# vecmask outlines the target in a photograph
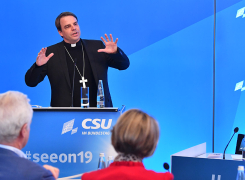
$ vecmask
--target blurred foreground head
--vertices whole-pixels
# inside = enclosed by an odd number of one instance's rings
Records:
[[[135,155],[141,158],[144,158],[152,155],[154,152],[158,142],[159,136],[159,129],[157,121],[146,113],[140,110],[136,109],[131,109],[122,114],[117,121],[116,125],[113,127],[111,140],[113,145],[115,149],[118,153],[122,153],[126,155],[131,154]]]

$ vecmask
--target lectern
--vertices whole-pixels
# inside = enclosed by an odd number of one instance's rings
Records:
[[[116,154],[111,144],[111,131],[122,111],[117,108],[88,108],[84,109],[80,108],[34,108],[34,113],[32,121],[29,141],[23,151],[31,161],[33,161],[41,165],[48,164],[60,168],[60,174],[59,179],[62,178],[68,179],[77,177],[79,179],[82,173],[92,171],[97,169],[99,154],[103,152],[106,158],[109,156],[115,156]]]

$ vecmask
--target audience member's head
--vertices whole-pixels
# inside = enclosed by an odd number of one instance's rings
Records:
[[[29,138],[30,126],[31,121],[33,113],[33,111],[30,104],[29,105],[29,100],[26,95],[23,94],[19,92],[13,91],[8,91],[8,92],[1,94],[0,95],[0,144],[3,144],[13,146],[19,149],[22,149],[26,144]]]
[[[29,138],[30,130],[30,126],[33,114],[33,111],[28,99],[27,96],[22,93],[15,91],[9,91],[0,95],[0,144],[5,145],[5,147],[10,146],[14,147],[21,150],[26,144]],[[48,165],[44,165],[43,167],[48,170],[50,170],[53,175],[55,179],[59,177],[59,169]],[[33,164],[28,163],[27,164],[23,157],[23,160],[28,167],[25,168],[32,167],[29,169],[33,169],[37,168],[37,176],[38,178],[41,172],[48,176],[47,172],[44,172],[43,169],[38,169],[37,167],[33,168]],[[23,176],[21,179],[24,177],[28,177],[29,175],[33,175],[34,172],[30,171],[29,173],[22,169],[19,171],[23,170]],[[41,174],[42,178],[45,175]],[[52,180],[51,176],[50,177]]]
[[[146,113],[136,109],[132,109],[127,111],[120,116],[115,126],[113,127],[111,140],[114,147],[117,152],[125,154],[125,155],[130,154],[134,155],[143,159],[143,158],[151,156],[154,152],[158,142],[159,136],[159,129],[157,121]]]

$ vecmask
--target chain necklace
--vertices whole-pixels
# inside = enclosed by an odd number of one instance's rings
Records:
[[[66,50],[68,54],[75,66],[81,78],[82,79],[78,82],[83,83],[83,87],[87,87],[86,86],[85,82],[87,82],[87,79],[84,78],[85,69],[85,65],[84,52],[83,45],[81,42],[82,47],[83,57],[83,77],[81,74],[76,64],[71,56],[69,52],[65,46],[64,47]]]

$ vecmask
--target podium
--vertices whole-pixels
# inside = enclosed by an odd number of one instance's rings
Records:
[[[175,180],[231,180],[236,179],[237,171],[239,165],[245,166],[245,162],[241,160],[243,156],[239,155],[236,155],[237,160],[233,160],[235,156],[226,153],[226,160],[222,159],[222,153],[220,159],[212,159],[207,157],[215,154],[210,154],[206,153],[206,143],[203,143],[172,155],[171,156],[171,171],[173,174]]]
[[[60,169],[59,179],[64,179],[80,178],[83,173],[95,170],[97,169],[99,157],[99,153],[105,153],[105,157],[111,156],[115,157],[116,153],[111,144],[111,131],[122,111],[117,108],[88,108],[84,109],[80,108],[33,108],[34,111],[32,120],[29,140],[23,151],[27,155],[28,159],[41,165],[48,164]]]

